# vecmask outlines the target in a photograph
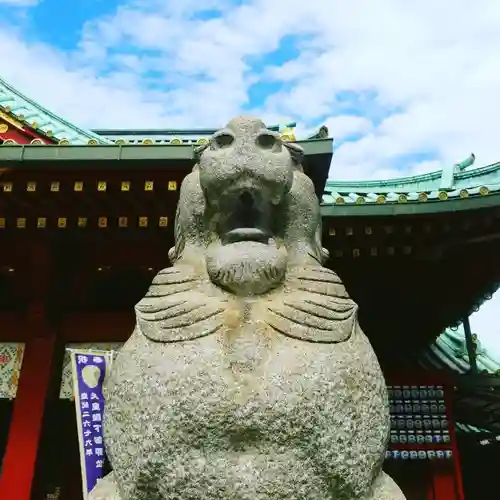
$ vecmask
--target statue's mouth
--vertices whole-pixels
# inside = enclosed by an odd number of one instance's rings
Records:
[[[270,244],[273,240],[270,234],[267,232],[257,228],[247,227],[233,229],[227,232],[222,239],[224,245],[229,244],[244,242],[255,242],[267,245]]]
[[[218,224],[218,231],[222,245],[228,245],[237,243],[250,242],[266,245],[270,245],[275,241],[273,227],[273,216],[275,209],[261,191],[254,189],[237,189],[221,197],[222,201],[221,207],[222,215],[219,219]]]

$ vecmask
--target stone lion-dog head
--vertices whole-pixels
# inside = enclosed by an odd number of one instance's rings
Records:
[[[182,184],[175,224],[175,246],[168,255],[174,265],[188,264],[207,274],[212,283],[237,295],[258,295],[266,293],[283,283],[288,269],[295,265],[321,265],[328,254],[321,246],[321,220],[318,202],[312,181],[304,174],[301,162],[304,153],[300,145],[282,140],[278,133],[268,130],[262,121],[249,117],[239,117],[230,121],[225,128],[215,133],[211,139],[197,150],[198,162]]]

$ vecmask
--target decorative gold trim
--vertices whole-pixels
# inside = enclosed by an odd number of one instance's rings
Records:
[[[27,192],[35,192],[36,190],[37,184],[35,181],[31,181],[26,184],[26,188]]]
[[[60,185],[59,181],[52,181],[50,185],[50,191],[53,192],[59,192],[60,190]]]
[[[335,203],[338,204],[344,204],[345,202],[344,198],[341,196],[340,196],[336,198]]]
[[[438,195],[438,197],[440,201],[444,201],[448,200],[448,193],[445,191],[440,191]]]
[[[145,181],[144,188],[145,191],[153,191],[154,189],[154,181]]]
[[[108,224],[107,217],[99,217],[98,220],[98,227],[101,228],[106,228]]]
[[[88,221],[86,217],[78,217],[77,223],[77,227],[80,228],[84,228],[88,225],[87,224]]]
[[[201,145],[207,144],[209,142],[207,138],[201,137],[203,138],[198,138],[196,142],[196,144]]]
[[[376,199],[376,203],[378,204],[382,204],[386,202],[386,197],[383,195],[379,195]]]
[[[356,200],[356,204],[364,204],[365,202],[365,198],[361,196],[358,196]]]
[[[159,218],[159,227],[167,227],[168,225],[168,217],[166,216],[162,216],[160,217]]]
[[[59,217],[57,223],[58,228],[66,228],[67,226],[67,218],[65,217]]]
[[[4,147],[5,146],[12,146],[17,145],[17,142],[15,140],[11,139],[8,139],[3,142]]]
[[[118,226],[121,228],[126,228],[128,225],[128,217],[122,216],[118,218]]]
[[[398,197],[398,203],[406,203],[408,201],[408,197],[404,194],[400,194]]]
[[[84,185],[83,181],[75,181],[74,184],[74,191],[77,192],[81,192],[83,191],[83,187]]]
[[[87,144],[92,146],[94,145],[98,145],[98,141],[95,139],[89,139]]]
[[[171,191],[176,191],[177,189],[177,181],[173,180],[168,182],[168,190]]]
[[[45,145],[44,141],[39,138],[35,138],[29,143],[32,145]]]
[[[37,228],[46,228],[47,223],[47,219],[44,217],[38,217],[37,220]]]
[[[9,126],[8,125],[4,123],[0,123],[0,133],[4,133],[8,131],[9,130]]]
[[[334,236],[336,235],[336,231],[335,227],[330,227],[329,230],[329,236]]]
[[[107,182],[105,181],[98,181],[97,186],[97,190],[100,192],[105,192],[107,189]]]
[[[172,145],[182,145],[183,143],[182,139],[181,139],[178,137],[174,137],[170,139],[169,144]]]
[[[479,190],[479,194],[482,196],[485,196],[489,194],[489,188],[485,186],[481,186]]]
[[[420,202],[424,202],[428,201],[428,197],[427,193],[423,192],[422,192],[418,195],[418,199]]]
[[[17,120],[6,113],[0,111],[0,118],[7,122],[9,124],[20,130],[24,130],[23,124]],[[3,108],[6,109],[7,112],[7,108]]]
[[[6,192],[12,192],[13,190],[13,183],[11,182],[5,182],[3,185],[3,191]]]
[[[60,139],[62,140],[59,140],[58,144],[62,146],[66,146],[70,145],[70,141],[68,139],[64,138]]]
[[[148,217],[144,216],[140,216],[138,221],[139,225],[139,227],[143,227],[144,228],[148,226]]]
[[[468,198],[469,196],[469,192],[465,189],[461,189],[459,195],[460,193],[460,198],[463,199]]]
[[[146,145],[153,145],[154,143],[153,139],[149,138],[146,138],[141,141],[141,144]]]
[[[22,229],[26,228],[26,218],[22,217],[18,217],[16,220],[16,227]]]
[[[130,191],[130,187],[131,185],[130,181],[122,181],[121,184],[121,191],[125,192]]]
[[[116,145],[121,146],[126,144],[128,142],[125,139],[121,138],[117,139],[114,143]]]

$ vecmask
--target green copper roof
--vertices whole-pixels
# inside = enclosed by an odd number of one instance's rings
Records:
[[[445,201],[484,195],[500,191],[500,162],[483,167],[465,170],[472,165],[474,156],[472,154],[469,158],[460,163],[436,172],[409,177],[386,180],[358,181],[327,181],[323,198],[323,205],[361,204],[408,203],[424,203],[428,201]]]
[[[466,344],[464,328],[461,326],[456,329],[448,329],[439,336],[435,342],[422,352],[417,355],[419,365],[424,369],[433,371],[445,369],[463,375],[469,373],[470,365]],[[477,335],[473,335],[476,354],[476,360],[478,371],[483,375],[498,376],[500,372],[500,360],[496,359],[480,342]],[[461,401],[461,405],[471,406],[472,414],[479,415],[486,407],[486,412],[491,399],[482,400],[481,393],[473,393],[468,396],[465,401]],[[454,423],[457,430],[468,434],[472,433],[483,437],[491,434],[492,430],[489,426],[480,426],[464,421]],[[479,400],[481,409],[472,408]]]
[[[0,110],[10,114],[22,123],[36,130],[42,134],[52,138],[57,142],[62,140],[66,140],[73,144],[79,145],[86,144],[110,144],[109,140],[92,132],[80,128],[59,117],[23,95],[0,78]]]
[[[462,325],[455,330],[448,329],[442,334],[438,338],[426,351],[420,358],[428,367],[440,368],[445,367],[461,374],[465,374],[469,371],[470,367],[465,338],[465,334]],[[491,374],[500,374],[500,360],[495,359],[481,344],[476,334],[474,337],[476,349],[476,361],[479,372]]]

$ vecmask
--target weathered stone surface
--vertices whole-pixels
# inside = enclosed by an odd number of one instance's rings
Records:
[[[117,358],[106,386],[105,442],[115,473],[97,485],[90,500],[153,500],[179,499],[298,500],[404,500],[401,491],[381,469],[389,432],[388,405],[385,384],[375,354],[357,322],[356,307],[336,274],[321,266],[327,252],[321,248],[321,220],[312,182],[301,172],[299,147],[282,143],[276,135],[266,130],[259,120],[241,117],[230,122],[200,153],[198,164],[182,184],[175,228],[176,244],[169,254],[174,266],[157,274],[146,297],[136,306],[137,327]]]

